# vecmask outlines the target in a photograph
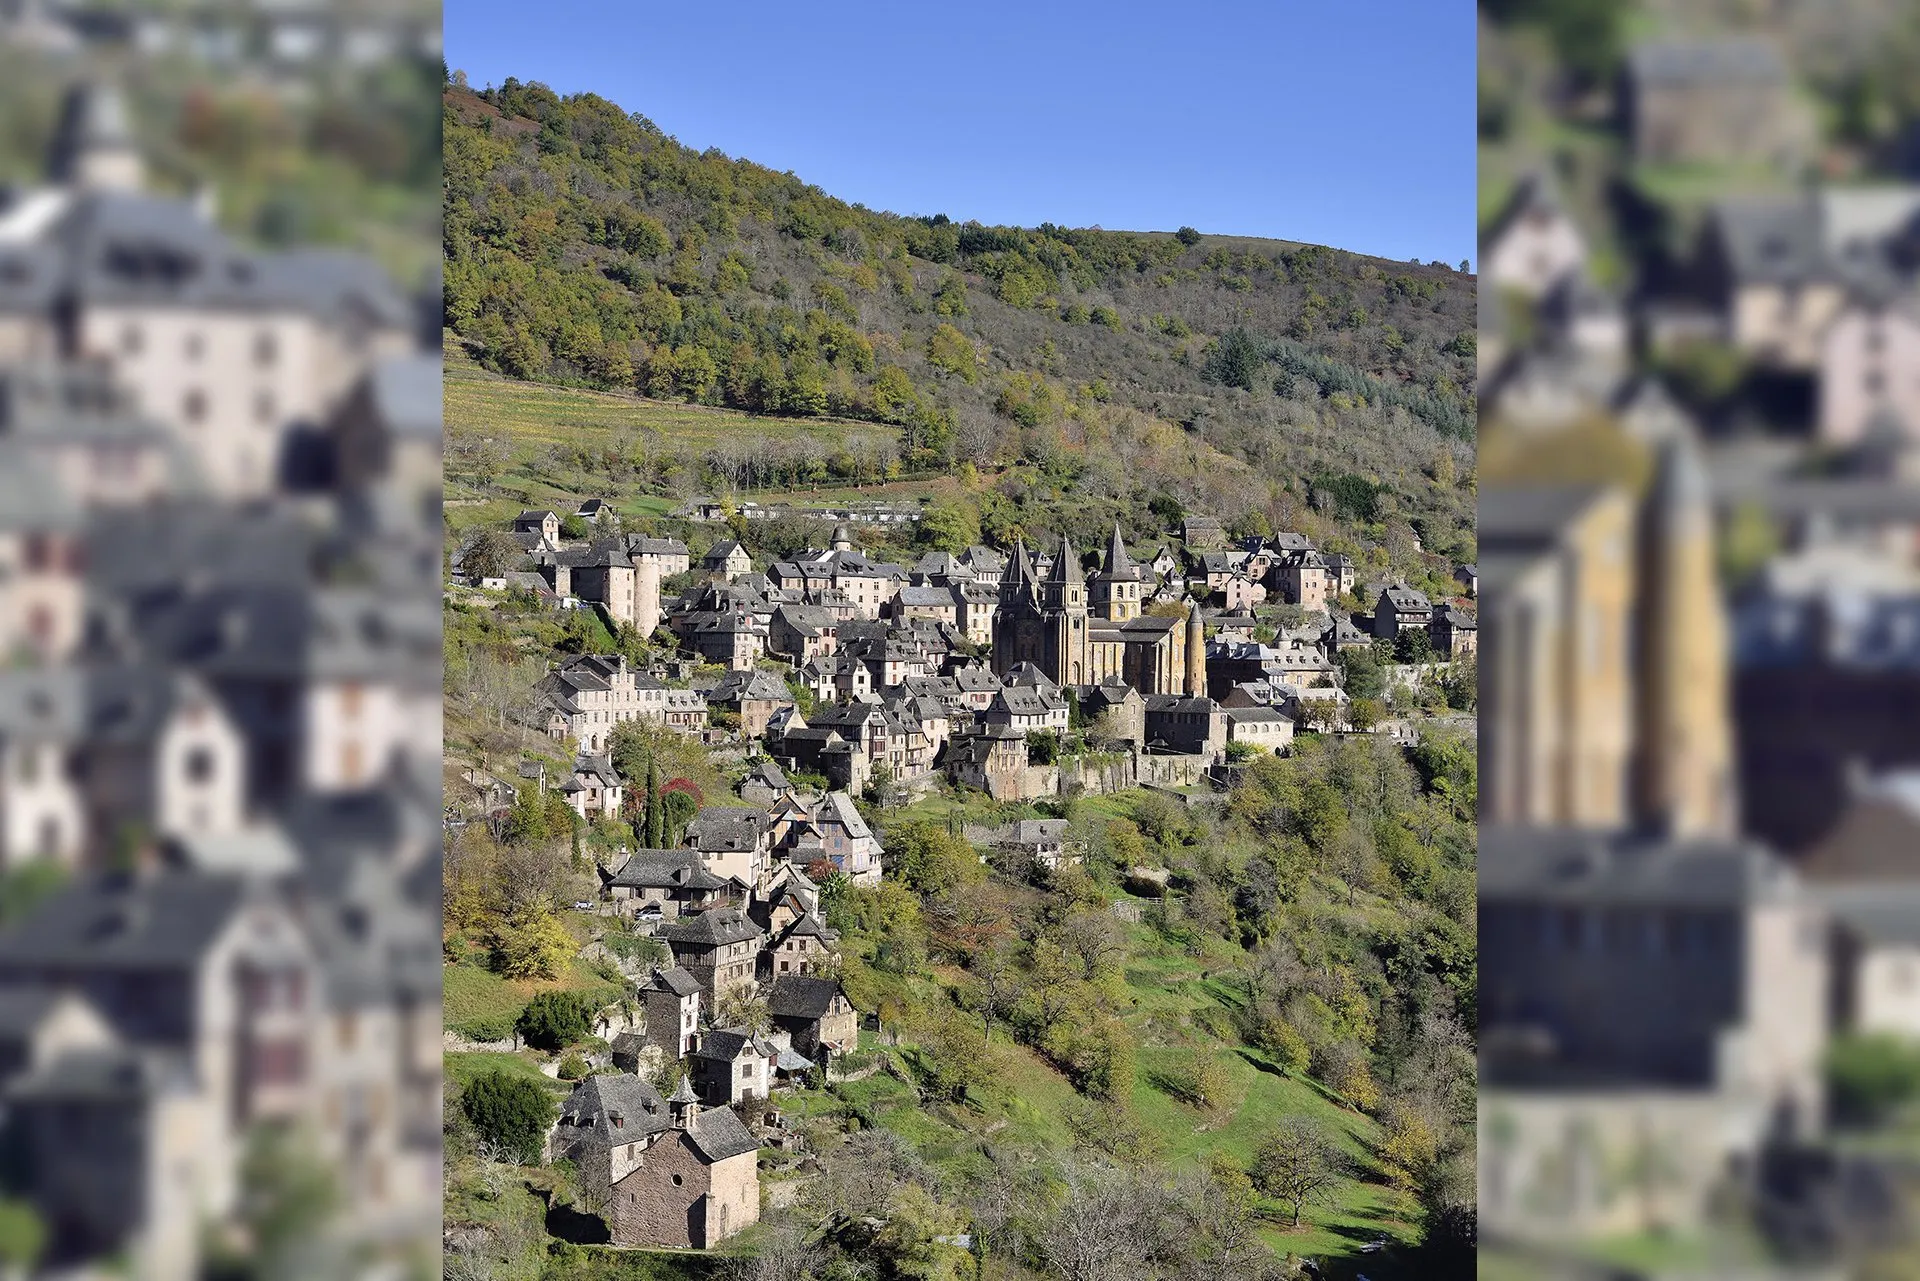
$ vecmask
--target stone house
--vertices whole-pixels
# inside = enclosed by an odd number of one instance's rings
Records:
[[[754,1035],[739,1029],[718,1029],[699,1034],[688,1054],[689,1084],[702,1101],[711,1106],[730,1106],[770,1097],[779,1050],[766,1037]]]
[[[687,825],[686,838],[688,845],[699,854],[703,866],[711,873],[758,888],[766,877],[769,842],[767,812],[750,805],[714,805],[700,810]]]
[[[805,868],[807,861],[794,856],[794,851],[808,843],[856,885],[877,885],[881,877],[883,848],[846,791],[833,791],[815,800],[805,800],[791,793],[770,814],[770,843],[775,856]]]
[[[890,604],[890,612],[896,620],[924,619],[957,625],[959,616],[959,593],[953,588],[943,585],[916,586],[908,585],[901,587]]]
[[[1790,73],[1777,46],[1758,37],[1643,42],[1629,52],[1621,84],[1621,108],[1636,160],[1651,164],[1758,163],[1788,170],[1799,162],[1811,139],[1795,98]]]
[[[1559,281],[1583,269],[1587,256],[1587,243],[1545,175],[1536,173],[1522,179],[1505,208],[1482,236],[1481,278],[1487,285],[1533,298],[1543,298]]]
[[[790,863],[779,881],[763,899],[756,899],[748,911],[767,933],[760,960],[761,980],[769,981],[785,975],[813,973],[826,963],[839,936],[826,925],[818,913],[818,890],[797,861]]]
[[[1434,612],[1432,604],[1424,593],[1403,583],[1397,583],[1384,588],[1379,594],[1375,614],[1375,636],[1384,639],[1396,639],[1401,632],[1414,629],[1427,630],[1431,627]]]
[[[1324,558],[1317,551],[1309,550],[1285,556],[1277,562],[1271,574],[1277,579],[1283,602],[1302,606],[1309,611],[1325,610],[1330,592],[1329,576]]]
[[[384,484],[412,499],[437,499],[442,482],[442,363],[438,355],[411,354],[382,360],[357,382],[329,423],[336,481],[347,489],[365,491]]]
[[[682,919],[662,929],[659,936],[667,942],[677,966],[692,974],[715,1005],[733,994],[753,985],[764,931],[741,908],[715,907],[694,917]]]
[[[1098,685],[1088,686],[1077,693],[1088,730],[1108,733],[1118,740],[1140,745],[1145,743],[1145,700],[1138,690],[1118,679],[1113,679]]]
[[[1266,588],[1242,570],[1229,575],[1219,589],[1219,598],[1222,608],[1229,611],[1248,609],[1265,601],[1267,594]]]
[[[969,643],[976,646],[986,646],[991,644],[994,620],[998,607],[999,595],[997,586],[989,586],[970,579],[956,588],[956,625]]]
[[[973,733],[957,735],[949,743],[944,766],[956,783],[986,792],[996,800],[1024,799],[1028,759],[1025,734],[1008,726],[983,726]]]
[[[14,443],[0,440],[0,658],[48,661],[67,657],[80,641],[83,615],[83,556],[79,511],[44,463]]]
[[[549,549],[558,549],[560,542],[560,517],[554,511],[528,509],[521,512],[512,519],[511,530],[517,534],[530,534],[536,536],[538,544]]]
[[[1146,730],[1149,748],[1185,754],[1216,754],[1223,751],[1228,740],[1228,724],[1226,710],[1212,698],[1168,694],[1149,697],[1146,701]]]
[[[983,725],[1007,727],[1023,734],[1041,731],[1066,732],[1070,724],[1070,707],[1057,689],[1040,686],[1009,685],[999,691],[980,720]]]
[[[1882,1033],[1920,1040],[1920,879],[1861,881],[1819,886],[1818,897],[1833,921],[1833,1019],[1835,1027],[1862,1033]]]
[[[1471,656],[1477,652],[1477,621],[1472,615],[1451,606],[1435,610],[1429,630],[1436,656],[1447,659],[1457,659]]]
[[[1820,340],[1817,435],[1821,441],[1838,447],[1861,443],[1879,421],[1894,424],[1905,441],[1912,441],[1920,430],[1920,318],[1908,306],[1855,302],[1835,317]]]
[[[721,707],[739,715],[741,736],[750,740],[763,737],[768,722],[780,708],[794,706],[795,700],[783,681],[774,673],[759,669],[730,671],[705,696],[710,707]]]
[[[1067,859],[1066,848],[1068,822],[1062,819],[1016,820],[995,843],[1001,848],[1016,852],[1045,869],[1052,870],[1071,860]]]
[[[746,891],[745,883],[708,870],[699,851],[683,849],[661,850],[640,849],[633,852],[607,882],[606,897],[621,915],[630,917],[644,913],[673,921],[741,900]]]
[[[1182,529],[1182,540],[1190,550],[1211,549],[1225,546],[1227,540],[1224,526],[1217,517],[1190,515],[1184,518]]]
[[[327,1065],[320,1034],[324,979],[314,947],[282,900],[264,886],[233,877],[171,871],[94,876],[68,886],[0,935],[0,991],[62,989],[83,998],[111,1029],[117,1045],[103,1059],[123,1065],[133,1056],[165,1055],[193,1076],[173,1088],[135,1073],[125,1086],[197,1094],[203,1101],[196,1141],[164,1175],[201,1214],[224,1214],[234,1205],[241,1130],[253,1120],[317,1118],[319,1074]],[[44,1131],[51,1145],[37,1154],[48,1175],[35,1181],[41,1211],[51,1224],[98,1222],[91,1211],[66,1199],[94,1183],[60,1178],[53,1170],[124,1170],[138,1185],[159,1171],[127,1163],[128,1151],[94,1147],[115,1137],[114,1131]],[[77,1083],[81,1064],[56,1061],[48,1070]],[[39,1098],[58,1097],[58,1081],[49,1080]],[[138,1217],[138,1204],[120,1206],[114,1213]],[[146,1154],[165,1138],[150,1134]],[[101,1051],[90,1051],[89,1063],[103,1064]]]
[[[537,699],[544,711],[548,733],[558,739],[573,737],[583,753],[606,752],[614,726],[627,721],[646,720],[693,734],[706,726],[707,710],[705,701],[693,690],[674,689],[629,665],[624,655],[581,655],[566,660],[536,686]]]
[[[815,659],[835,653],[838,621],[832,611],[817,605],[783,603],[776,608],[769,622],[768,651],[801,668]]]
[[[823,1047],[834,1053],[844,1053],[856,1049],[858,1038],[858,1015],[846,997],[839,980],[831,978],[786,975],[775,979],[767,994],[769,1014],[775,1028],[789,1036],[796,1051],[818,1062]]]
[[[682,615],[674,620],[674,628],[682,643],[705,661],[722,665],[733,671],[750,671],[766,651],[767,632],[751,615],[739,609],[697,611]]]
[[[564,1102],[546,1145],[548,1161],[571,1160],[577,1168],[586,1204],[600,1207],[614,1245],[706,1249],[758,1221],[760,1204],[757,1164],[758,1142],[730,1108],[703,1109],[685,1080],[669,1100],[636,1075],[591,1075]]]
[[[629,557],[636,566],[649,565],[656,567],[660,578],[664,579],[688,572],[691,566],[691,556],[688,546],[679,539],[634,535],[629,537],[627,547]]]
[[[570,808],[584,820],[617,819],[621,813],[624,791],[623,783],[612,767],[610,756],[602,755],[584,755],[577,759],[570,776],[558,787]]]
[[[740,576],[751,572],[752,566],[751,554],[737,540],[725,539],[713,545],[701,560],[701,571],[729,582]]]
[[[641,992],[645,1017],[646,1043],[658,1047],[669,1062],[676,1062],[687,1054],[697,1036],[701,1009],[701,986],[686,970],[676,967],[654,969]]]
[[[1253,747],[1275,752],[1283,751],[1293,739],[1294,721],[1282,711],[1269,707],[1240,707],[1226,709],[1227,743],[1246,743]]]
[[[1824,234],[1823,208],[1817,196],[1797,195],[1733,197],[1716,204],[1708,219],[1700,256],[1701,287],[1722,317],[1727,342],[1748,356],[1783,370],[1811,372],[1820,360],[1822,337],[1845,305],[1848,291],[1838,274]]]

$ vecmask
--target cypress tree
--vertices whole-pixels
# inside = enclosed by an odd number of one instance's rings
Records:
[[[649,755],[647,776],[646,840],[648,848],[663,848],[665,819],[664,808],[659,788],[658,763]]]

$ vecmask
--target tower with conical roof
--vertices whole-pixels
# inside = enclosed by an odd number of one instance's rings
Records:
[[[140,190],[144,185],[144,160],[133,136],[124,99],[117,88],[105,82],[79,82],[69,89],[48,158],[48,177],[55,184],[90,190]]]
[[[834,527],[830,539],[830,550],[838,552],[856,550],[848,525],[844,523],[839,523]]]
[[[700,1107],[698,1099],[691,1087],[689,1077],[682,1076],[676,1089],[667,1101],[671,1109],[675,1126],[683,1129],[688,1127],[699,1114]]]
[[[1143,576],[1139,566],[1132,562],[1126,550],[1119,525],[1116,520],[1108,546],[1103,567],[1092,583],[1092,607],[1100,618],[1121,623],[1141,615]]]
[[[1637,670],[1632,792],[1634,814],[1640,825],[1675,836],[1731,835],[1736,823],[1726,627],[1716,573],[1713,528],[1707,480],[1693,438],[1683,433],[1666,440],[1639,520],[1636,631]]]
[[[1184,693],[1189,697],[1205,697],[1207,690],[1204,632],[1204,626],[1198,602],[1191,602],[1187,618],[1184,651],[1185,670]]]

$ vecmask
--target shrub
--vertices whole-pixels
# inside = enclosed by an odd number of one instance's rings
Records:
[[[1888,1034],[1856,1034],[1837,1037],[1828,1051],[1826,1067],[1836,1119],[1849,1124],[1872,1125],[1882,1122],[1920,1095],[1920,1047]]]
[[[546,1089],[527,1077],[500,1069],[472,1078],[463,1091],[461,1102],[463,1111],[484,1140],[518,1161],[530,1163],[539,1161],[545,1134],[557,1111]]]
[[[592,1009],[579,993],[551,991],[537,994],[523,1010],[516,1024],[517,1030],[529,1045],[552,1052],[584,1039],[590,1034]]]
[[[590,1069],[585,1059],[577,1053],[570,1053],[558,1064],[558,1077],[563,1080],[579,1081],[589,1074]]]

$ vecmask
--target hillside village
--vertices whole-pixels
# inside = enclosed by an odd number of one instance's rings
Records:
[[[98,1276],[109,1265],[156,1277],[198,1276],[202,1267],[285,1269],[292,1249],[334,1251],[395,1265],[434,1233],[441,1189],[439,979],[433,946],[440,859],[438,618],[431,602],[440,454],[439,362],[421,347],[423,303],[358,254],[309,246],[264,251],[222,230],[202,204],[155,189],[132,95],[110,80],[77,79],[64,97],[42,180],[0,191],[0,878],[0,1076],[9,1270]],[[257,1225],[296,1203],[304,1227],[269,1246]]]
[[[1186,786],[1257,751],[1284,750],[1297,728],[1405,733],[1405,721],[1386,721],[1374,687],[1357,702],[1347,691],[1345,654],[1381,655],[1416,679],[1476,654],[1472,565],[1459,568],[1459,596],[1437,602],[1404,583],[1356,584],[1352,562],[1291,533],[1230,546],[1218,520],[1191,516],[1150,555],[1129,551],[1117,525],[1103,550],[968,547],[959,553],[928,552],[909,566],[870,558],[840,522],[824,546],[758,566],[740,540],[721,534],[695,559],[684,541],[596,528],[576,541],[561,537],[561,516],[550,510],[521,512],[509,530],[517,558],[470,577],[483,592],[517,593],[553,610],[595,609],[614,631],[652,638],[662,627],[677,655],[644,669],[621,654],[571,656],[540,681],[535,715],[546,732],[578,750],[571,795],[582,818],[620,814],[622,794],[592,785],[617,725],[639,719],[761,751],[780,768],[820,779],[833,790],[864,795],[877,785],[911,795],[942,781],[1012,801],[1154,783]],[[588,499],[572,521],[613,524],[610,508]],[[1291,607],[1297,622],[1277,621],[1267,602]],[[725,673],[693,682],[690,661]],[[678,578],[685,590],[663,598],[663,584]],[[1340,607],[1368,599],[1367,614]],[[486,540],[472,539],[457,567]]]
[[[1708,1258],[1751,1275],[1876,1274],[1911,1265],[1916,1237],[1910,1210],[1877,1211],[1851,1190],[1871,1187],[1880,1206],[1908,1205],[1919,1020],[1899,994],[1914,951],[1915,561],[1914,238],[1920,217],[1906,117],[1882,91],[1905,80],[1906,20],[1801,5],[1713,30],[1654,13],[1602,40],[1503,21],[1483,29],[1484,272],[1493,285],[1480,314],[1487,389],[1479,534],[1488,632],[1480,898],[1488,987],[1483,1009],[1483,1260],[1506,1275],[1587,1275],[1593,1261],[1632,1258],[1638,1275],[1675,1275]],[[1854,22],[1852,52],[1836,59],[1828,39]]]
[[[867,815],[911,812],[917,799],[975,796],[989,808],[1148,788],[1176,798],[1228,788],[1254,757],[1288,753],[1297,733],[1369,734],[1411,742],[1445,697],[1422,702],[1412,691],[1471,674],[1476,645],[1472,566],[1460,566],[1457,596],[1436,601],[1404,583],[1358,583],[1352,562],[1294,533],[1232,542],[1217,519],[1191,514],[1156,543],[1130,549],[1117,526],[1101,549],[968,546],[903,562],[867,554],[855,529],[897,543],[914,520],[837,519],[819,547],[755,557],[752,517],[699,499],[682,508],[682,537],[628,531],[611,503],[586,497],[569,510],[524,510],[503,525],[471,527],[451,551],[448,599],[461,614],[587,620],[562,651],[519,667],[527,683],[503,692],[531,753],[462,766],[450,815],[505,831],[540,797],[563,801],[595,867],[586,952],[620,941],[619,975],[633,996],[598,1015],[601,1037],[570,1068],[580,1083],[560,1102],[541,1154],[577,1167],[581,1204],[596,1206],[613,1245],[706,1248],[756,1222],[761,1208],[754,1152],[798,1141],[779,1121],[782,1093],[834,1080],[875,1016],[850,1000],[823,896],[881,885],[891,859]],[[1044,878],[1086,857],[1064,818],[965,824],[968,856]],[[664,732],[722,767],[736,795],[690,800],[697,786],[659,775]],[[1139,865],[1126,873],[1147,895],[1166,893],[1166,872]]]

